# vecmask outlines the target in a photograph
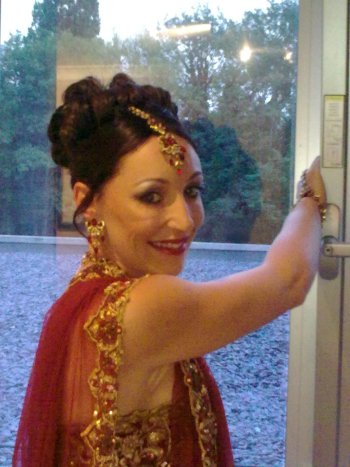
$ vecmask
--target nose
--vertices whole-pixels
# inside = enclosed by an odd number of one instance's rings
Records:
[[[194,226],[194,222],[193,215],[191,208],[186,200],[183,196],[177,196],[173,203],[169,206],[168,221],[168,226],[176,230],[184,232],[189,233],[193,230]]]

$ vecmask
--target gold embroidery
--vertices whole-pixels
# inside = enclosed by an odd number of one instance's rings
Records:
[[[118,388],[118,372],[122,364],[123,350],[123,322],[125,309],[132,289],[140,279],[129,279],[119,267],[106,260],[91,261],[89,257],[85,257],[82,267],[70,284],[99,277],[113,277],[118,279],[105,289],[105,299],[98,312],[85,323],[84,328],[96,346],[98,354],[97,365],[89,379],[89,386],[95,401],[95,408],[91,423],[80,435],[86,447],[79,450],[82,456],[77,465],[86,465],[103,467],[118,466],[139,466],[170,467],[169,458],[171,450],[171,436],[169,424],[170,405],[162,405],[152,410],[135,411],[125,416],[120,416],[117,408]],[[191,410],[194,417],[201,451],[203,467],[217,467],[217,450],[216,446],[217,428],[215,417],[212,410],[207,389],[203,381],[203,376],[196,360],[192,359],[181,363],[185,383],[188,388]],[[76,462],[72,460],[71,466]]]
[[[129,416],[120,417],[117,405],[118,391],[118,372],[122,363],[123,349],[122,337],[124,312],[129,299],[129,294],[138,280],[120,280],[109,285],[105,291],[106,299],[96,315],[92,316],[86,323],[84,327],[92,341],[95,342],[98,352],[98,363],[89,379],[89,386],[95,401],[95,407],[92,423],[82,432],[81,436],[91,452],[91,465],[98,466],[125,465],[135,466],[140,465],[168,466],[167,460],[170,450],[170,435],[168,415],[168,406],[161,406],[152,411],[134,412]]]
[[[88,251],[84,256],[82,260],[81,266],[79,270],[70,282],[69,287],[80,281],[84,281],[96,278],[105,277],[109,277],[122,279],[127,280],[127,275],[118,264],[108,260],[104,258],[96,259]]]
[[[181,362],[181,367],[184,374],[184,381],[189,390],[190,403],[192,413],[195,419],[196,428],[201,452],[201,456],[204,467],[217,467],[217,446],[216,442],[217,436],[217,423],[214,414],[212,410],[208,392],[203,380],[203,375],[195,358]]]
[[[130,415],[119,418],[115,427],[114,435],[118,446],[116,456],[121,465],[140,466],[148,465],[153,466],[171,467],[168,461],[170,450],[169,405],[163,405],[152,410],[139,411],[135,411]]]

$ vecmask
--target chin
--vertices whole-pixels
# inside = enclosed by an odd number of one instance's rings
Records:
[[[184,267],[184,261],[182,261],[177,264],[170,264],[165,262],[157,267],[156,266],[149,271],[150,274],[159,274],[176,276],[180,274],[182,271]]]
[[[165,272],[165,274],[177,276],[178,275],[183,271],[185,264],[184,262],[179,263],[181,264],[175,265],[173,267],[169,267],[169,271],[167,272]]]
[[[169,270],[169,272],[164,272],[164,274],[176,276],[180,274],[182,272],[183,268],[183,266],[180,266],[182,267],[171,269],[173,270]]]

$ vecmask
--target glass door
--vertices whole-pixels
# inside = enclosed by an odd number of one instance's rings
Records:
[[[127,72],[139,82],[161,85],[171,90],[198,146],[206,178],[205,204],[207,221],[198,238],[197,249],[192,252],[185,274],[190,280],[207,280],[256,265],[262,260],[268,246],[278,231],[291,204],[294,173],[294,148],[298,14],[298,0],[253,0],[246,2],[208,1],[206,6],[197,0],[169,2],[131,0],[125,5],[109,0],[70,1],[28,0],[21,2],[21,18],[17,14],[16,1],[0,0],[1,12],[0,79],[0,201],[0,251],[3,291],[1,307],[5,310],[0,337],[5,351],[16,357],[10,372],[7,358],[1,362],[5,397],[2,407],[5,418],[0,434],[0,464],[9,465],[22,400],[44,313],[55,298],[61,293],[79,261],[83,246],[76,247],[72,225],[73,204],[68,180],[50,162],[46,133],[47,119],[69,83],[92,74],[106,82],[118,71]],[[209,357],[222,391],[228,417],[237,466],[283,466],[285,458],[286,399],[288,379],[289,316],[286,314],[268,326]]]
[[[327,186],[329,206],[328,217],[323,229],[323,236],[326,243],[320,264],[320,273],[308,298],[301,310],[293,311],[291,325],[291,349],[290,353],[287,466],[346,467],[350,466],[350,410],[349,406],[350,376],[349,324],[350,318],[349,296],[350,284],[349,242],[350,238],[349,177],[346,116],[348,112],[346,105],[348,89],[348,2],[344,0],[306,0],[301,2],[299,48],[299,64],[296,171],[298,176],[317,153],[322,154],[322,170]],[[339,246],[336,242],[346,242]]]

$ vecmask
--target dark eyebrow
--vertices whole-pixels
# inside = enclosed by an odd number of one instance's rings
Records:
[[[160,178],[150,178],[148,179],[144,179],[137,183],[136,182],[136,186],[137,186],[146,182],[154,182],[162,184],[164,184],[164,185],[168,183],[168,181],[164,179]]]
[[[141,184],[149,182],[158,183],[164,185],[168,184],[169,183],[168,180],[167,180],[160,178],[147,178],[149,179],[145,179],[135,184],[137,186]],[[203,174],[201,171],[197,171],[193,173],[189,179],[189,181],[190,181],[199,176],[202,176],[203,178]]]
[[[198,176],[202,176],[203,178],[203,173],[201,171],[197,171],[193,173],[189,180],[191,180],[197,177]]]

